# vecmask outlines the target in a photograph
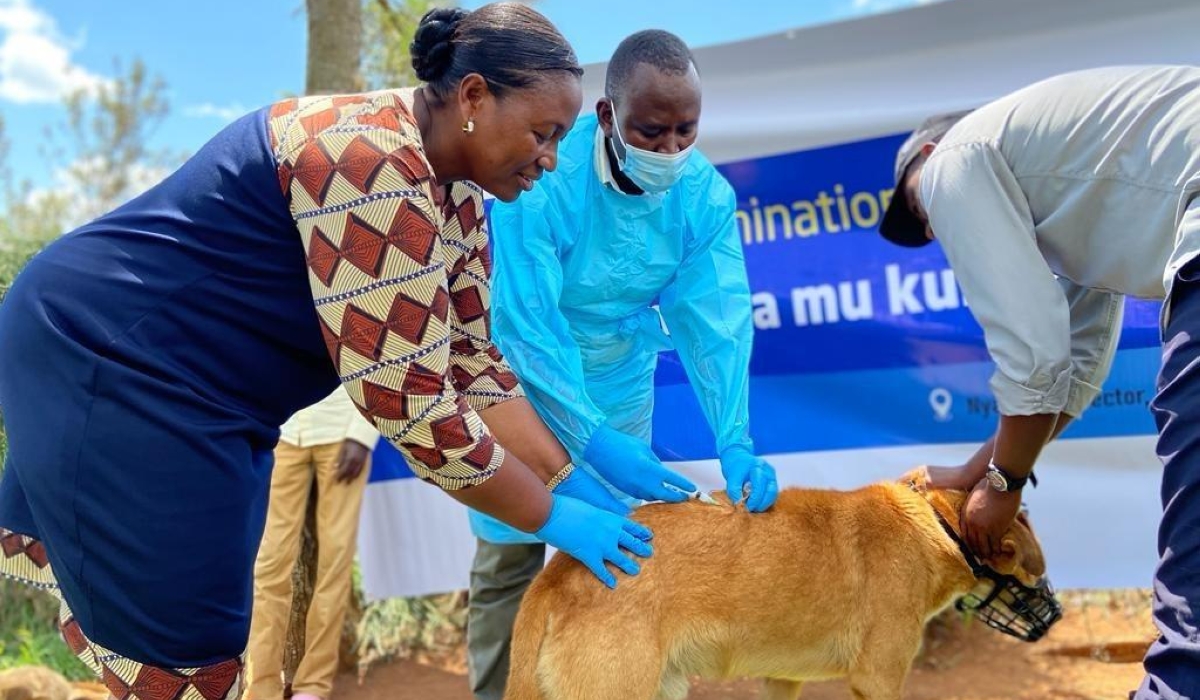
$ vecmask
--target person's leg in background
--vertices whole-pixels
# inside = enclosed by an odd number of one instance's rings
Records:
[[[334,679],[338,671],[339,647],[345,615],[352,591],[352,571],[362,499],[369,472],[369,464],[350,482],[338,481],[336,477],[341,443],[314,447],[314,460],[317,472],[317,524],[318,558],[313,594],[306,620],[305,650],[292,682],[293,697],[302,700],[310,696],[326,700],[330,697]]]
[[[1155,575],[1153,613],[1160,635],[1145,657],[1146,676],[1135,696],[1138,700],[1174,700],[1200,698],[1200,572],[1200,390],[1200,260],[1193,260],[1178,273],[1171,292],[1169,317],[1164,334],[1163,363],[1156,396],[1152,405],[1159,431],[1157,451],[1164,466],[1162,482],[1163,515],[1159,530],[1159,565]],[[1200,231],[1200,199],[1189,207],[1182,224]]]
[[[509,670],[509,659],[514,622],[524,593],[544,565],[546,550],[544,544],[494,544],[477,538],[477,549],[471,572],[467,634],[469,680],[475,700],[502,700]]]
[[[308,498],[313,480],[314,459],[313,450],[280,442],[275,451],[275,465],[272,473],[267,521],[255,566],[254,583],[254,601],[248,650],[248,700],[283,700],[282,676],[285,645],[293,596],[292,575],[297,560]]]

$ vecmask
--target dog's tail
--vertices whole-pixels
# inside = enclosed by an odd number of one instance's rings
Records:
[[[504,700],[544,700],[538,677],[538,667],[543,645],[550,623],[552,596],[535,582],[524,597],[515,622],[511,646],[510,669]]]

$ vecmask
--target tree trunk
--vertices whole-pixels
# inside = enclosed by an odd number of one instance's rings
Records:
[[[362,87],[360,68],[362,48],[362,0],[306,0],[308,23],[308,46],[306,80],[306,94],[333,94],[360,91]]]
[[[305,93],[309,95],[349,93],[361,90],[362,82],[360,71],[362,44],[362,0],[306,0],[308,23],[308,46]],[[305,621],[312,596],[315,580],[318,546],[315,536],[316,499],[320,496],[314,483],[307,506],[299,558],[293,573],[294,594],[285,649],[284,675],[286,694],[290,694],[290,685],[305,647]]]
[[[306,636],[306,618],[313,594],[317,564],[318,544],[315,534],[316,530],[316,506],[319,496],[316,483],[314,479],[306,509],[305,521],[301,536],[301,544],[297,561],[292,576],[293,596],[286,641],[284,647],[284,668],[285,696],[289,696],[292,681],[304,652]]]

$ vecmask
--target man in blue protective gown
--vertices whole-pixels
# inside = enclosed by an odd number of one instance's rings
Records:
[[[604,96],[593,115],[582,117],[560,145],[558,167],[514,204],[498,203],[492,211],[495,266],[493,289],[494,336],[536,408],[578,465],[591,469],[624,499],[682,501],[695,486],[662,464],[650,448],[654,374],[659,351],[676,349],[715,436],[727,490],[752,513],[771,508],[778,492],[773,468],[755,455],[748,424],[748,379],[753,330],[750,295],[735,216],[736,196],[727,182],[696,149],[702,93],[691,53],[679,38],[664,31],[643,31],[624,39],[609,62]],[[523,592],[544,564],[545,545],[481,513],[471,511],[472,530],[480,540],[472,571],[468,644],[471,684],[477,700],[498,700],[503,696],[512,627]]]

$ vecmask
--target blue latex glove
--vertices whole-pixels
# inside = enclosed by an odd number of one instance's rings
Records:
[[[630,576],[638,574],[641,566],[622,549],[640,557],[649,557],[653,550],[647,542],[652,536],[651,531],[639,523],[598,508],[580,500],[555,494],[553,498],[550,514],[545,524],[535,533],[536,537],[579,560],[610,589],[616,587],[616,578],[606,567],[606,562],[610,562]]]
[[[756,456],[745,447],[734,447],[726,450],[720,457],[721,470],[726,482],[726,490],[732,502],[737,504],[745,494],[747,511],[760,512],[769,509],[776,501],[778,494],[778,487],[774,468],[764,460]]]
[[[590,474],[578,467],[573,470],[569,476],[554,488],[552,493],[580,500],[597,507],[621,516],[627,516],[632,509],[615,497],[612,493]]]
[[[698,489],[693,483],[679,474],[665,467],[648,445],[603,423],[590,437],[583,458],[606,480],[621,491],[633,497],[652,501],[681,502]]]

